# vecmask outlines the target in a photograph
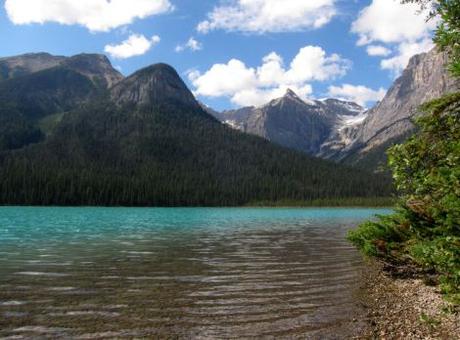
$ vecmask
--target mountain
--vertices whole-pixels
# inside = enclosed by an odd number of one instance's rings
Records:
[[[59,65],[73,70],[87,77],[98,87],[108,89],[123,80],[123,75],[112,67],[111,63],[105,55],[93,54],[80,54],[66,59]]]
[[[391,195],[391,186],[385,178],[374,176],[363,171],[341,166],[272,144],[264,139],[237,131],[223,124],[204,111],[173,68],[164,64],[156,64],[139,71],[76,106],[63,114],[52,130],[40,140],[11,150],[0,152],[0,204],[92,205],[115,205],[144,206],[239,205],[260,201],[297,200],[312,200],[321,198],[374,197]],[[13,112],[1,102],[0,107],[3,111]],[[86,84],[74,87],[84,92]],[[30,75],[40,75],[43,70]]]
[[[369,113],[363,110],[361,112],[355,115],[338,114],[338,118],[329,136],[322,144],[319,151],[315,156],[325,159],[335,159],[335,156],[342,150],[353,144],[357,137],[357,131]]]
[[[112,66],[106,56],[95,54],[82,54],[70,57],[58,56],[54,56],[47,53],[31,53],[18,56],[0,58],[0,80],[6,80],[32,74],[40,71],[47,70],[60,66],[66,67],[75,71],[89,78],[95,83],[101,86],[108,88],[112,86],[123,79],[123,76],[116,70]]]
[[[119,105],[158,105],[170,103],[186,106],[191,109],[201,111],[201,107],[192,94],[183,82],[179,80],[176,72],[171,66],[164,64],[156,64],[141,70],[132,75],[112,88],[111,93],[112,100]]]
[[[362,121],[364,108],[355,103],[333,99],[306,101],[300,98],[291,90],[287,90],[286,94],[281,98],[273,100],[269,103],[261,107],[246,107],[241,109],[219,113],[208,109],[208,112],[226,124],[241,131],[259,136],[283,146],[304,152],[310,155],[318,155],[321,151],[324,143],[334,136],[339,139],[338,132],[357,121]]]
[[[44,138],[62,117],[63,113],[73,110],[83,103],[88,102],[104,94],[111,87],[123,79],[122,75],[112,67],[106,56],[90,54],[83,54],[72,57],[57,57],[44,53],[40,53],[0,59],[0,67],[3,73],[3,80],[0,80],[0,100],[2,104],[0,108],[0,150],[20,148],[30,143],[38,142]]]
[[[18,56],[10,57],[0,58],[0,80],[4,80],[26,75],[47,69],[55,67],[61,64],[66,58],[59,56],[53,56],[47,53],[31,53]]]
[[[441,53],[434,49],[428,53],[417,55],[412,58],[403,73],[394,83],[387,93],[383,100],[367,113],[367,118],[356,128],[354,141],[337,152],[332,158],[337,160],[341,160],[349,164],[365,167],[375,168],[385,163],[385,150],[393,144],[405,140],[414,130],[413,119],[421,114],[419,106],[426,102],[446,94],[458,91],[460,87],[460,82],[449,75],[447,67],[448,57],[446,53]]]
[[[304,101],[289,90],[284,97],[274,100],[260,108],[248,107],[232,111],[217,112],[209,110],[207,111],[226,124],[242,131],[260,136],[278,144],[318,157],[374,171],[386,163],[386,150],[392,145],[403,141],[414,132],[413,119],[421,114],[418,109],[423,103],[448,93],[458,91],[460,87],[459,81],[450,77],[446,65],[448,56],[435,50],[413,57],[401,76],[394,83],[381,102],[368,111],[356,104],[335,99]]]

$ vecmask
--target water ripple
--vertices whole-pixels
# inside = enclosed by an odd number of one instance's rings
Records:
[[[319,209],[177,209],[0,208],[0,224],[9,226],[0,231],[0,337],[61,338],[118,338],[170,337],[202,339],[263,337],[280,338],[333,338],[359,335],[360,327],[352,321],[362,310],[355,297],[359,286],[361,258],[343,238],[348,229],[377,212],[372,210]]]

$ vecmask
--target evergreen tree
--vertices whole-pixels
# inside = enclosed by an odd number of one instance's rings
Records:
[[[393,147],[389,152],[389,164],[393,172],[393,177],[401,198],[396,213],[390,216],[381,216],[377,222],[367,222],[349,234],[349,239],[367,255],[382,257],[397,264],[416,264],[423,270],[438,272],[443,291],[455,303],[460,303],[460,93],[454,93],[426,104],[422,108],[427,114],[416,121],[420,131],[403,144]],[[441,21],[436,32],[435,42],[440,50],[447,50],[451,58],[451,66],[454,76],[460,76],[460,47],[459,43],[460,13],[460,1],[438,1],[408,0],[403,3],[413,2],[418,3],[423,7],[431,6],[431,19],[439,16]]]

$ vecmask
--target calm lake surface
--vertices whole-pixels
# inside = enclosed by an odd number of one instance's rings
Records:
[[[346,232],[364,220],[391,211],[381,209],[227,209],[46,208],[0,207],[0,337],[29,338],[69,338],[84,339],[121,337],[132,338],[172,337],[177,338],[242,338],[246,337],[301,338],[342,338],[349,335],[359,335],[361,325],[354,320],[363,310],[358,301],[360,274],[363,265],[361,257],[345,239]]]

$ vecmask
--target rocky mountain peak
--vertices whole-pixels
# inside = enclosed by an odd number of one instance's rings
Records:
[[[123,77],[118,71],[114,69],[106,56],[98,54],[80,54],[72,57],[54,56],[48,53],[30,53],[13,57],[0,58],[0,80],[4,80],[19,77],[62,66],[77,72],[87,77],[98,87],[109,88],[123,79]]]
[[[397,79],[384,98],[379,104],[369,111],[369,115],[359,132],[359,138],[358,143],[366,146],[366,148],[373,147],[380,145],[393,138],[399,137],[402,132],[410,131],[413,127],[412,122],[412,118],[420,114],[418,109],[421,104],[450,92],[457,91],[460,87],[460,82],[451,77],[446,67],[448,60],[446,53],[441,53],[434,49],[432,51],[412,57],[407,67],[401,76]]]
[[[355,103],[336,99],[314,100],[302,99],[291,89],[287,89],[286,93],[281,97],[273,100],[261,107],[247,107],[236,110],[219,113],[212,110],[206,110],[211,114],[226,124],[236,129],[263,137],[273,142],[314,155],[320,154],[323,143],[329,143],[331,138],[340,138],[340,142],[351,140],[350,134],[364,119],[364,108]]]
[[[17,56],[0,58],[0,80],[9,79],[37,72],[57,66],[66,58],[61,56],[54,56],[48,53],[42,53],[30,53]]]
[[[262,106],[261,109],[265,107],[289,106],[292,105],[303,106],[308,105],[317,106],[317,103],[313,101],[305,100],[299,97],[293,90],[289,89],[287,89],[285,93],[282,97],[275,99],[271,100],[268,104]]]
[[[159,63],[145,68],[135,73],[114,86],[111,91],[112,98],[120,105],[128,104],[141,105],[160,105],[166,103],[173,103],[181,105],[185,105],[191,108],[202,110],[200,105],[187,87],[174,68],[169,65],[163,63]]]
[[[284,97],[289,98],[299,98],[295,92],[289,88],[288,88],[285,93]]]
[[[351,164],[369,167],[374,169],[386,163],[385,151],[392,145],[402,141],[414,131],[413,118],[421,114],[419,107],[424,103],[448,93],[460,90],[460,82],[450,76],[447,67],[448,57],[446,53],[441,53],[436,48],[429,52],[417,55],[411,58],[406,68],[400,77],[396,80],[383,99],[367,112],[367,116],[353,133],[354,138],[351,143],[343,144],[330,158],[337,160],[343,160]]]
[[[112,68],[112,64],[106,56],[101,54],[94,54],[84,53],[76,55],[66,58],[65,64],[90,70],[94,70],[95,68],[100,67],[108,68],[108,67]]]
[[[121,81],[124,78],[121,73],[113,68],[109,60],[105,55],[97,54],[80,54],[66,59],[63,63],[64,65],[90,78],[93,82],[106,88],[109,88]]]
[[[372,170],[385,163],[385,151],[392,145],[403,141],[414,131],[413,118],[421,114],[419,109],[420,105],[433,99],[460,89],[460,80],[451,77],[447,67],[448,58],[447,54],[434,50],[412,57],[402,75],[396,80],[383,99],[369,110],[353,102],[333,98],[311,101],[301,99],[289,88],[283,97],[274,100],[259,108],[250,107],[218,114],[211,113],[223,122],[237,129],[266,138],[273,142],[317,156],[367,168]]]

